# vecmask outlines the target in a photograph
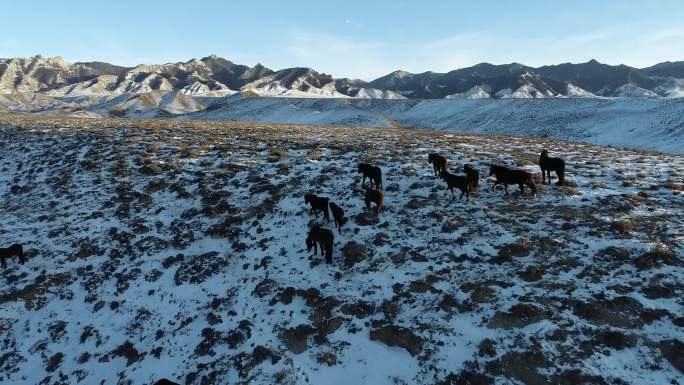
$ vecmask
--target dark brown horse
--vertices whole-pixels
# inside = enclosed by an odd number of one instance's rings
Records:
[[[348,220],[348,218],[345,218],[343,209],[331,201],[329,205],[333,216],[334,222],[339,232],[340,230],[341,232],[341,228]]]
[[[477,190],[479,186],[479,171],[475,168],[469,164],[465,164],[463,168],[466,175],[468,181],[469,191],[472,192]]]
[[[548,151],[544,149],[541,153],[539,160],[539,165],[542,171],[542,175],[543,183],[545,183],[548,174],[548,184],[551,184],[551,171],[555,172],[558,178],[557,185],[561,186],[564,182],[565,161],[561,158],[552,158],[548,156]]]
[[[317,225],[315,225],[310,228],[307,238],[306,237],[307,252],[310,252],[313,247],[315,256],[318,254],[318,246],[320,246],[321,256],[325,255],[326,264],[332,264],[334,239],[334,235],[332,231]]]
[[[518,169],[512,169],[505,166],[495,165],[490,166],[490,176],[494,175],[497,179],[492,187],[493,191],[498,184],[503,184],[504,186],[505,193],[508,194],[507,185],[518,184],[522,195],[524,192],[524,184],[530,187],[533,194],[536,194],[536,186],[535,186],[532,174],[526,171]]]
[[[9,247],[5,248],[0,248],[0,264],[3,269],[7,268],[6,261],[7,258],[18,257],[20,264],[24,264],[26,260],[23,252],[23,248],[21,244],[14,244]]]
[[[312,211],[317,219],[317,217],[319,212],[322,212],[324,217],[326,221],[330,221],[328,207],[329,198],[325,197],[317,196],[313,194],[305,194],[304,199],[305,197],[305,203],[311,205],[310,214]]]
[[[463,197],[464,193],[466,196],[466,200],[469,201],[469,196],[470,190],[468,181],[466,176],[452,174],[447,171],[442,171],[441,177],[447,184],[445,191],[445,196],[449,190],[452,194],[452,200],[455,199],[454,188],[455,187],[462,191],[459,197],[459,201]]]
[[[428,157],[428,161],[433,165],[433,169],[435,176],[439,177],[442,171],[447,171],[447,159],[443,156],[436,153],[431,153]]]
[[[363,188],[366,178],[370,179],[370,188],[373,188],[373,183],[375,183],[376,189],[382,189],[382,172],[380,168],[366,163],[360,163],[358,166],[358,172],[363,174],[362,183]]]

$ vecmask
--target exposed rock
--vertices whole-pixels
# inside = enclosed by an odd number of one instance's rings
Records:
[[[660,342],[660,349],[662,354],[670,363],[674,367],[678,370],[684,375],[684,342],[677,340],[666,340]]]
[[[228,258],[215,251],[211,251],[194,257],[186,257],[176,271],[173,279],[177,286],[185,283],[198,284],[203,282],[219,272],[228,265]]]
[[[609,300],[592,300],[588,302],[579,301],[575,301],[572,306],[575,314],[585,319],[600,325],[609,325],[614,327],[631,328],[638,328],[642,326],[644,322],[642,318],[643,307],[638,301],[630,297],[620,296]]]
[[[635,337],[631,335],[627,335],[618,330],[605,330],[600,333],[596,336],[595,340],[598,344],[606,346],[613,349],[620,350],[631,347],[635,346],[636,341]]]
[[[146,354],[144,353],[139,353],[132,343],[130,341],[126,341],[125,343],[121,345],[111,352],[111,356],[120,357],[126,358],[127,362],[126,366],[130,366],[130,365],[143,359]]]
[[[313,335],[317,330],[309,325],[302,324],[294,328],[284,330],[280,336],[289,350],[296,354],[300,354],[308,349],[308,343],[307,341],[309,336]]]
[[[370,331],[370,339],[374,341],[377,340],[389,346],[398,346],[407,350],[410,354],[414,356],[421,352],[422,344],[422,339],[416,335],[409,329],[397,326],[384,326]]]
[[[370,252],[367,246],[358,243],[354,241],[350,241],[343,246],[341,250],[342,254],[344,258],[344,263],[347,268],[350,268],[369,257]]]
[[[505,354],[499,358],[486,364],[487,371],[492,374],[499,376],[516,379],[526,385],[545,385],[549,384],[548,379],[537,370],[541,368],[547,368],[553,365],[546,359],[541,351],[533,350],[519,352],[510,352]]]
[[[544,310],[538,306],[526,303],[519,303],[510,307],[510,309],[506,312],[497,312],[490,322],[488,326],[492,328],[502,328],[506,329],[517,328],[521,328],[541,320],[547,318]]]

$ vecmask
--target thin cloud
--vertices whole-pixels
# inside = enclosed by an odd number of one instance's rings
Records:
[[[350,25],[357,28],[361,27],[361,24],[358,22],[350,19],[346,19],[344,22],[345,24]]]

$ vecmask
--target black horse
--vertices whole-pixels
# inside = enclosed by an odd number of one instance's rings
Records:
[[[532,174],[526,171],[518,169],[512,169],[505,166],[495,165],[490,166],[490,176],[495,175],[496,180],[492,187],[492,191],[495,189],[496,185],[501,184],[504,186],[505,194],[508,195],[508,185],[518,184],[520,189],[521,194],[524,193],[524,185],[529,186],[533,194],[536,194],[536,186],[535,186]]]
[[[313,194],[305,194],[305,203],[311,206],[310,212],[313,212],[317,219],[319,211],[323,213],[323,217],[328,221],[330,220],[329,214],[328,207],[329,198],[327,197],[317,196]]]
[[[366,163],[360,163],[358,166],[358,172],[363,174],[362,183],[362,188],[364,184],[367,177],[370,181],[370,188],[373,188],[373,184],[374,182],[377,189],[382,189],[382,172],[380,168]]]
[[[18,257],[20,264],[24,264],[26,260],[23,252],[23,248],[21,244],[14,244],[9,247],[5,248],[0,248],[0,264],[3,269],[7,268],[6,261],[7,258]]]
[[[326,264],[332,264],[333,260],[333,253],[334,235],[332,231],[317,225],[311,227],[306,239],[307,253],[314,249],[314,255],[318,254],[318,246],[320,246],[321,255],[325,255]]]
[[[548,151],[544,149],[541,153],[539,160],[539,165],[542,171],[542,175],[543,183],[546,183],[546,178],[548,175],[548,184],[551,184],[551,171],[555,172],[558,178],[557,185],[561,186],[564,182],[565,161],[561,158],[552,158],[548,156]]]
[[[431,153],[428,157],[428,161],[433,165],[433,169],[435,176],[440,177],[442,171],[447,171],[447,159],[443,156],[436,153]]]

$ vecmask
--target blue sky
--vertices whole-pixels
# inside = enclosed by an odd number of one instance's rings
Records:
[[[97,60],[123,65],[183,61],[213,53],[241,64],[253,65],[259,62],[272,69],[296,66],[309,66],[337,77],[374,78],[398,69],[419,72],[430,70],[442,72],[482,62],[501,63],[518,62],[534,66],[567,62],[583,62],[593,58],[611,64],[625,64],[641,67],[668,60],[684,60],[684,0],[610,0],[538,1],[534,0],[418,1],[399,0],[391,1],[324,1],[143,1],[35,1],[7,1],[0,16],[0,57],[29,56],[40,53],[45,56],[62,56],[70,62]]]

